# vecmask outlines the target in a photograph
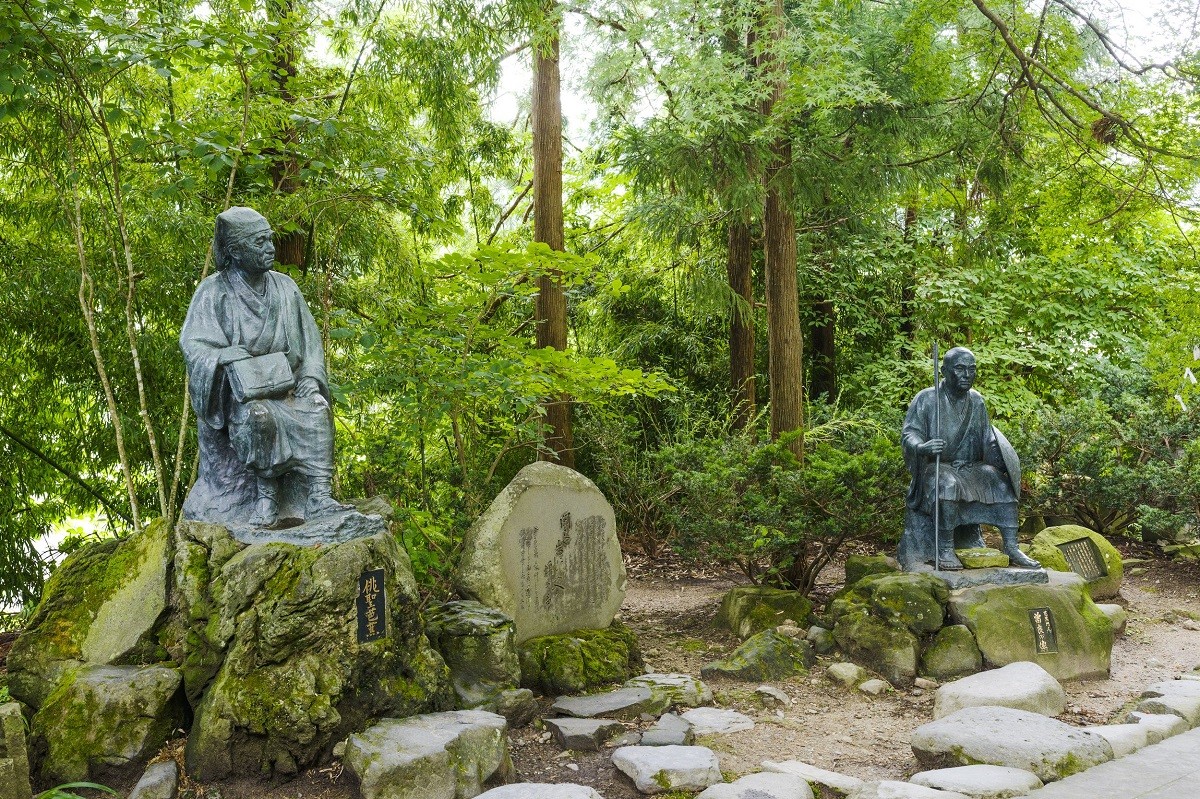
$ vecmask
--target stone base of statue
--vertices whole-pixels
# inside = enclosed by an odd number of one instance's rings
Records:
[[[328,760],[334,744],[382,717],[404,717],[452,706],[447,668],[424,634],[409,558],[387,529],[342,543],[308,546],[277,542],[244,544],[222,526],[184,520],[171,529],[161,521],[124,540],[99,542],[76,551],[56,570],[27,629],[14,645],[8,660],[10,693],[34,710],[30,733],[35,778],[46,784],[101,778],[118,783],[133,778],[179,727],[190,723],[186,756],[188,775],[203,782],[227,777],[285,775]]]
[[[904,529],[897,551],[897,559],[904,571],[914,571],[925,565],[933,566],[939,543],[943,552],[948,550],[985,548],[979,525],[962,525],[954,530],[940,529],[935,543],[934,524],[931,516],[906,508]]]

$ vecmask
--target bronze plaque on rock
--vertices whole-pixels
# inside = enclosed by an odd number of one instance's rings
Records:
[[[1107,576],[1108,571],[1098,547],[1090,537],[1085,537],[1057,545],[1072,570],[1088,581]]]
[[[360,576],[356,603],[357,607],[357,639],[359,643],[365,643],[383,638],[387,631],[386,613],[385,574],[384,569],[376,569],[363,572]]]
[[[1036,654],[1049,654],[1058,652],[1057,640],[1053,614],[1049,608],[1033,608],[1028,611],[1034,637]]]

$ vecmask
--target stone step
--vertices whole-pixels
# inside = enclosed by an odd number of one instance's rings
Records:
[[[654,747],[628,746],[613,751],[612,762],[617,768],[632,779],[636,788],[642,793],[651,794],[675,791],[699,791],[723,781],[716,755],[709,748],[697,746],[658,746]]]

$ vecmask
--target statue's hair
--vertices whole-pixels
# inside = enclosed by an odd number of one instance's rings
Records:
[[[955,362],[965,356],[970,356],[974,361],[975,357],[972,351],[965,347],[958,346],[946,351],[943,357],[942,367],[943,371],[950,369]]]
[[[219,272],[231,265],[230,254],[231,245],[253,233],[263,229],[270,229],[269,223],[262,215],[248,207],[234,206],[219,214],[216,219],[212,249],[214,269]]]

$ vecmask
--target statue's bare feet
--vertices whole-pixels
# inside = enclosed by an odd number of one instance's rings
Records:
[[[314,495],[309,497],[305,510],[305,519],[310,520],[354,509],[353,506],[341,503],[335,500],[329,495]]]
[[[267,528],[272,527],[278,523],[278,509],[276,500],[271,497],[263,496],[258,499],[253,513],[250,519],[250,525],[254,527]]]
[[[1010,567],[1030,569],[1037,569],[1042,568],[1041,564],[1020,550],[1016,545],[1004,547],[1004,551],[1008,556],[1010,560]]]

